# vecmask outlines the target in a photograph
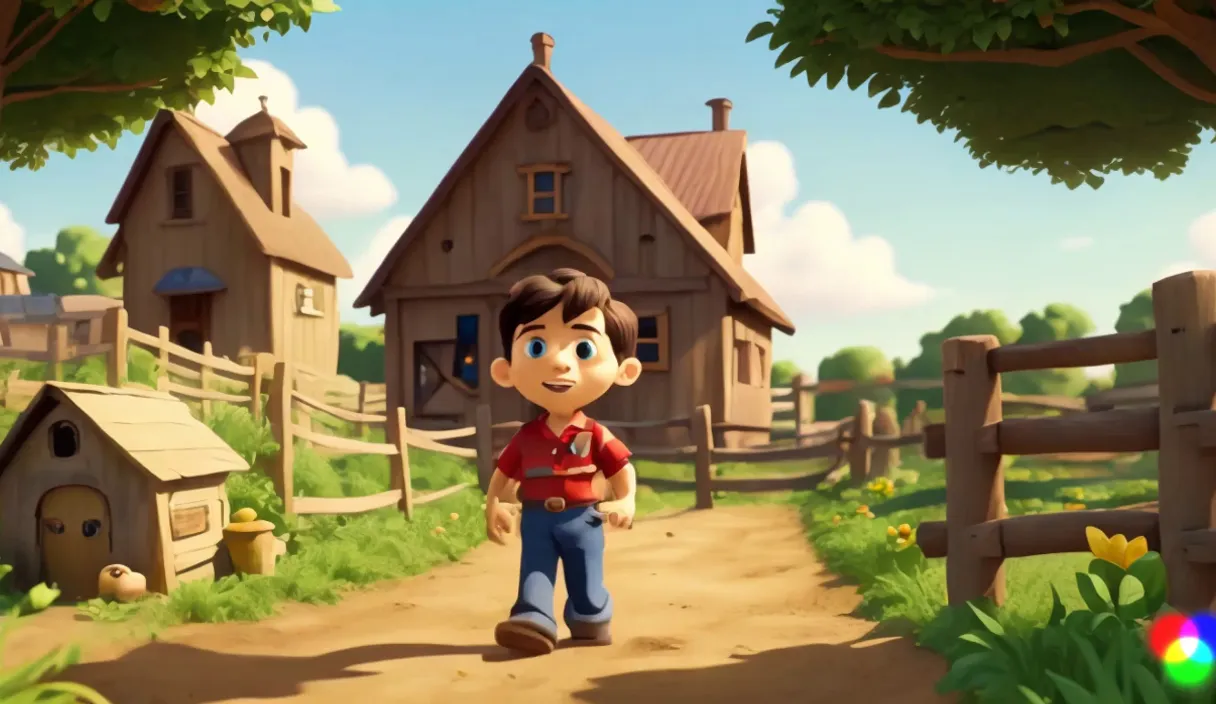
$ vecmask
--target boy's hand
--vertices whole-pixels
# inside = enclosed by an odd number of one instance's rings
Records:
[[[506,545],[505,536],[513,532],[515,520],[513,512],[505,505],[497,500],[487,502],[485,515],[486,523],[487,538],[500,545]]]
[[[610,525],[617,528],[627,529],[631,528],[636,510],[636,505],[633,497],[601,503],[598,510],[605,515]]]

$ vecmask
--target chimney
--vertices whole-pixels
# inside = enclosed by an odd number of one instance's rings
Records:
[[[733,106],[732,102],[726,98],[717,98],[707,101],[706,105],[712,108],[712,127],[713,131],[724,131],[729,130],[729,119],[731,110]]]
[[[262,113],[268,113],[268,96],[263,95],[258,97],[260,104]]]
[[[553,50],[555,44],[554,40],[550,35],[543,33],[536,33],[531,38],[531,43],[533,55],[533,59],[532,64],[538,66],[547,70],[551,70],[551,61]]]

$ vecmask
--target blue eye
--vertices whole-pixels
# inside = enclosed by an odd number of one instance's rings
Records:
[[[536,359],[544,356],[547,348],[544,340],[537,338],[532,338],[527,343],[525,349],[527,355],[531,358]]]
[[[578,358],[583,361],[594,359],[597,353],[597,349],[594,343],[589,340],[581,340],[576,345],[575,351]]]

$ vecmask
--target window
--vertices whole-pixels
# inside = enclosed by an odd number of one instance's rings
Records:
[[[281,212],[284,217],[290,217],[291,213],[291,171],[285,167],[280,167]]]
[[[478,339],[479,315],[459,315],[456,320],[457,336],[455,349],[453,375],[471,388],[478,388]]]
[[[525,177],[526,187],[525,211],[521,219],[526,221],[564,219],[569,216],[564,212],[562,197],[562,187],[563,175],[569,173],[569,166],[561,164],[539,164],[519,167],[518,172]]]
[[[171,197],[170,204],[171,220],[188,220],[194,217],[193,208],[192,170],[188,166],[175,168],[171,172],[170,181]]]
[[[650,234],[642,234],[639,238],[638,248],[639,272],[641,276],[655,276],[655,240],[654,236]]]
[[[316,317],[320,317],[324,315],[322,310],[318,308],[314,289],[300,284],[297,288],[297,312],[301,315]]]
[[[735,368],[736,383],[743,385],[754,385],[752,358],[753,344],[747,340],[736,339],[734,342],[734,348],[733,361]]]
[[[49,439],[52,453],[55,458],[68,458],[78,454],[79,436],[76,426],[68,421],[62,420],[52,423],[49,430]]]
[[[668,347],[668,320],[666,312],[648,314],[640,314],[638,320],[638,338],[636,354],[638,359],[642,362],[643,370],[660,371],[665,371],[669,370]]]

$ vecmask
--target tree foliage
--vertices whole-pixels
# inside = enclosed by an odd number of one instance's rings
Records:
[[[892,379],[894,367],[882,351],[874,347],[847,347],[822,360],[818,369],[819,381],[842,380],[864,383]],[[817,394],[815,398],[815,420],[838,420],[853,415],[860,399],[868,399],[879,405],[889,404],[894,399],[891,390],[879,388],[860,392],[853,392]]]
[[[384,383],[385,358],[384,329],[382,325],[369,325],[343,324],[340,329],[339,346],[338,373],[358,381],[364,381],[372,383]]]
[[[1105,173],[1150,174],[1162,179],[1181,172],[1203,129],[1216,127],[1216,5],[1206,0],[882,0],[777,0],[778,7],[768,11],[774,20],[756,24],[747,41],[768,37],[778,68],[789,65],[792,77],[803,76],[811,87],[823,82],[832,90],[844,80],[852,91],[865,86],[880,108],[899,107],[942,132],[952,130],[982,168],[993,165],[1009,171],[1047,172],[1054,183],[1100,187]]]
[[[906,365],[897,375],[896,379],[940,379],[942,374],[941,344],[947,339],[955,336],[988,334],[996,336],[1002,345],[1013,343],[1021,334],[1020,328],[1009,321],[1005,314],[998,310],[977,310],[959,315],[949,321],[940,331],[927,333],[920,340],[921,352]],[[900,390],[897,395],[897,414],[902,418],[912,412],[917,401],[923,400],[931,408],[940,408],[942,404],[942,389],[922,390]]]
[[[1155,328],[1151,288],[1138,293],[1127,303],[1121,305],[1115,327],[1116,332],[1123,333],[1138,332]],[[1122,387],[1153,383],[1157,382],[1157,361],[1150,360],[1125,364],[1115,365],[1115,387]]]
[[[58,231],[54,247],[31,250],[26,253],[24,265],[36,274],[30,280],[31,290],[36,293],[63,295],[95,294],[117,297],[122,296],[122,279],[101,280],[96,277],[95,269],[110,240],[88,226],[71,226]]]
[[[186,109],[202,101],[213,102],[215,90],[231,90],[237,77],[254,77],[253,71],[243,66],[237,50],[297,27],[307,31],[313,14],[338,10],[332,0],[5,0],[0,3],[0,161],[8,162],[11,169],[42,167],[53,150],[72,156],[81,148],[92,152],[102,143],[114,148],[120,136],[128,130],[138,133],[160,108]]]
[[[772,363],[770,386],[776,388],[788,387],[792,386],[794,376],[800,373],[800,369],[793,361],[785,360],[780,360]]]
[[[1082,310],[1069,304],[1054,303],[1045,307],[1044,311],[1027,313],[1019,322],[1022,332],[1017,341],[1020,345],[1079,338],[1092,333],[1096,327],[1089,315]],[[1002,375],[1002,388],[1005,392],[1024,395],[1050,395],[1077,396],[1090,386],[1083,369],[1071,368],[1018,371]]]

